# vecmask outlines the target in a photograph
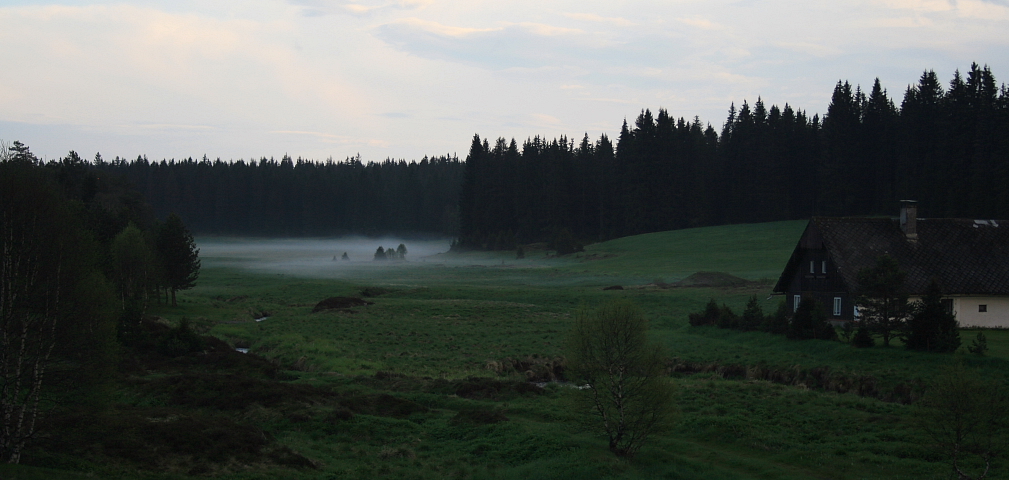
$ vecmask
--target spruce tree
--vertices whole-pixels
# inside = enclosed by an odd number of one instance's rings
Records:
[[[752,294],[743,312],[740,324],[742,330],[747,331],[758,330],[763,322],[764,316],[762,309],[759,304],[758,296]]]
[[[809,296],[804,296],[801,300],[799,305],[790,323],[786,334],[789,339],[810,339],[833,340],[837,339],[836,332],[827,320],[826,315],[821,303],[814,298]]]
[[[954,315],[946,311],[942,304],[942,295],[937,281],[933,278],[925,295],[921,300],[914,303],[912,307],[913,314],[908,319],[905,344],[908,349],[936,352],[951,352],[959,348],[961,341],[959,336],[958,325]]]
[[[884,346],[889,346],[890,340],[903,330],[908,308],[907,302],[908,296],[904,288],[906,274],[900,267],[896,259],[888,255],[883,255],[878,258],[875,266],[861,269],[857,275],[859,286],[859,294],[858,303],[867,327],[874,333],[882,334]]]
[[[170,291],[172,306],[176,306],[176,291],[193,288],[198,277],[201,264],[199,257],[199,250],[196,246],[194,238],[177,214],[171,213],[157,233],[156,246],[161,262],[165,285]]]

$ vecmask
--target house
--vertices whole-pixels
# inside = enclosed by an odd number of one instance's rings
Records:
[[[811,295],[825,305],[829,320],[840,321],[852,320],[858,315],[855,300],[858,289],[857,275],[861,269],[874,266],[879,256],[891,255],[907,275],[904,285],[911,298],[923,296],[932,278],[937,279],[944,295],[944,304],[955,314],[962,327],[1009,327],[1009,221],[940,218],[936,219],[917,218],[916,201],[903,201],[899,218],[814,217],[809,222],[774,288],[774,293],[786,295],[793,313],[803,295]]]

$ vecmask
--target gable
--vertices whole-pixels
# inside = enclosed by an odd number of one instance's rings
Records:
[[[905,286],[910,294],[922,294],[933,277],[937,278],[944,293],[952,295],[1009,295],[1009,222],[956,219],[917,219],[917,241],[909,241],[901,229],[898,220],[885,218],[858,218],[814,217],[807,226],[774,291],[782,293],[787,286],[782,283],[796,271],[800,249],[821,244],[850,292],[858,288],[857,275],[860,269],[874,266],[880,255],[892,255],[907,274]]]

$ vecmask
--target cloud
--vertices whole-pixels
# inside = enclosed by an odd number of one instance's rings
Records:
[[[723,30],[725,27],[704,18],[693,17],[691,18],[678,18],[677,21],[684,24],[694,27],[706,30]]]
[[[636,23],[621,17],[606,17],[591,13],[564,13],[563,15],[569,18],[587,22],[606,23],[622,27],[631,27],[637,25]]]
[[[388,147],[390,142],[382,139],[368,138],[356,138],[351,136],[334,134],[322,132],[289,130],[277,130],[268,132],[271,134],[283,135],[304,136],[313,137],[319,141],[326,143],[337,144],[364,144],[372,146],[384,147]]]
[[[559,68],[598,63],[613,62],[620,64],[638,61],[660,61],[680,48],[657,48],[669,39],[658,39],[645,35],[628,42],[580,29],[535,22],[503,22],[491,27],[458,27],[416,18],[407,18],[383,24],[375,28],[376,36],[399,50],[425,58],[452,61],[500,71],[513,71],[517,69]],[[660,41],[649,47],[643,42]]]
[[[772,45],[796,52],[803,53],[817,57],[823,57],[841,54],[842,50],[836,46],[826,45],[818,43],[804,42],[776,42]]]
[[[319,16],[335,14],[349,14],[355,16],[365,16],[383,11],[398,10],[406,11],[423,9],[432,4],[434,0],[400,0],[369,4],[367,0],[363,2],[320,0],[289,0],[289,3],[302,8],[302,14],[306,16]]]

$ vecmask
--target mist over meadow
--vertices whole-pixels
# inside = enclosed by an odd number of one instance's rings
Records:
[[[359,236],[348,236],[336,238],[292,238],[270,239],[234,237],[197,237],[197,245],[200,249],[200,257],[203,265],[237,268],[244,270],[319,278],[335,278],[365,275],[371,270],[394,268],[402,268],[444,261],[433,256],[449,251],[451,239],[408,240],[394,237],[371,238]],[[408,249],[404,259],[375,261],[375,253],[378,248],[395,251],[401,243]],[[342,260],[343,253],[347,254],[348,260]]]

